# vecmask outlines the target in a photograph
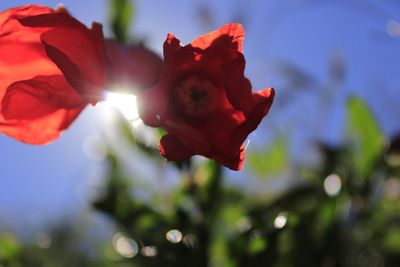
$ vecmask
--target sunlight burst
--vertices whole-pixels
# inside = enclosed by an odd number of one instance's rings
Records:
[[[108,92],[106,95],[106,99],[105,101],[108,106],[111,106],[111,108],[115,109],[121,113],[126,119],[136,124],[136,122],[140,122],[137,106],[137,98],[135,95],[129,94],[118,93],[112,92]]]

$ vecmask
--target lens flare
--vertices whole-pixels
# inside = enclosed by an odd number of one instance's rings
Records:
[[[135,95],[127,94],[120,93],[108,92],[105,97],[105,104],[111,108],[120,112],[127,120],[131,121],[135,124],[140,122],[137,106],[137,98]]]

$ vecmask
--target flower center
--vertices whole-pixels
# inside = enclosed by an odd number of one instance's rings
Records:
[[[213,84],[206,80],[200,78],[196,76],[193,76],[177,84],[176,89],[176,95],[180,105],[186,115],[193,116],[200,116],[205,114],[209,112],[214,109],[215,97],[217,92]]]

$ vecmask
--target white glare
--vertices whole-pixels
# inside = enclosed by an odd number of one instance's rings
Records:
[[[324,180],[324,184],[323,184],[325,192],[326,192],[328,196],[336,196],[339,192],[341,188],[342,185],[340,177],[336,174],[331,174]]]
[[[113,246],[116,251],[122,256],[127,258],[131,258],[135,256],[138,253],[139,249],[137,243],[132,239],[126,238],[123,234],[119,233],[118,233],[113,237],[112,242]]]
[[[107,92],[105,100],[105,103],[122,113],[123,116],[130,121],[137,121],[139,120],[139,116],[137,106],[137,98],[135,95],[118,93],[111,92]]]
[[[287,221],[286,212],[280,212],[282,213],[278,213],[280,214],[275,218],[274,223],[275,228],[280,229],[284,227],[286,225]]]
[[[169,242],[174,243],[179,243],[182,239],[182,233],[178,230],[174,229],[169,231],[166,233],[166,238]]]

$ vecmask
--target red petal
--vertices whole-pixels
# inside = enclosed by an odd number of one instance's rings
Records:
[[[168,78],[172,79],[170,75],[174,76],[174,74],[189,70],[198,60],[196,56],[197,49],[195,49],[190,45],[185,46],[181,46],[180,41],[172,34],[168,34],[168,35],[163,47],[164,53],[164,70],[168,69],[170,73]]]
[[[4,27],[4,24],[9,25],[13,25],[18,28],[19,27],[20,27],[19,23],[16,19],[42,14],[46,14],[54,12],[53,10],[47,7],[38,5],[26,5],[22,6],[13,8],[0,12],[0,24],[3,24],[3,27]],[[5,29],[6,28],[1,28],[1,32],[3,33]]]
[[[204,50],[208,48],[213,44],[213,46],[217,45],[222,47],[225,49],[233,49],[238,51],[242,53],[243,51],[243,42],[245,34],[243,26],[241,24],[233,23],[231,24],[226,24],[221,27],[217,30],[202,36],[198,38],[191,42],[191,45],[194,47],[199,48]]]
[[[244,145],[241,145],[239,149],[236,154],[233,154],[229,156],[225,156],[220,154],[215,154],[211,155],[211,158],[215,159],[218,163],[227,167],[233,170],[238,171],[242,169],[244,164],[245,156],[245,150]]]
[[[2,110],[3,116],[7,119],[27,119],[40,117],[45,109],[37,108],[37,103],[38,101],[49,109],[59,108],[72,109],[85,105],[85,101],[70,86],[62,75],[55,75],[51,76],[37,76],[30,80],[16,82],[9,86],[2,101]],[[32,99],[35,101],[28,101]]]
[[[190,123],[205,137],[215,153],[226,155],[234,155],[238,153],[240,146],[233,146],[231,140],[232,132],[240,125],[244,122],[246,118],[242,112],[235,109],[230,104],[223,93],[223,89],[220,89],[222,97],[214,96],[217,102],[218,108],[198,121],[191,121]]]
[[[61,73],[55,64],[48,58],[40,40],[40,36],[47,28],[31,28],[22,26],[17,18],[21,18],[39,14],[45,14],[53,12],[51,9],[39,6],[28,5],[11,9],[0,13],[0,106],[0,132],[8,135],[22,141],[30,143],[44,143],[55,138],[60,133],[52,130],[50,124],[48,129],[43,121],[34,119],[32,122],[26,120],[18,121],[5,119],[2,112],[2,101],[8,87],[15,82],[23,80],[28,80],[37,75],[52,75]],[[69,112],[66,116],[73,116]],[[19,107],[24,109],[24,106]]]
[[[146,125],[153,127],[158,127],[162,126],[162,121],[165,117],[165,113],[167,112],[168,98],[167,91],[161,87],[163,86],[158,86],[150,89],[146,90],[139,94],[137,99],[138,111],[140,117]]]
[[[107,40],[106,45],[107,53],[110,60],[111,69],[110,69],[112,81],[110,83],[114,86],[128,87],[135,96],[140,91],[155,84],[158,80],[161,73],[162,65],[162,61],[160,57],[154,53],[142,46],[130,45],[121,45],[112,40]]]
[[[180,43],[180,40],[176,38],[174,34],[169,33],[165,42],[164,43],[163,47],[164,55],[164,62],[168,63],[170,61],[174,60],[174,56],[176,52],[180,50],[182,47]]]
[[[185,160],[189,158],[195,154],[189,150],[176,136],[171,134],[166,134],[168,135],[163,136],[161,140],[160,141],[159,147],[161,155],[165,157],[166,159],[176,161],[180,161]]]
[[[16,82],[9,87],[2,101],[1,109],[6,122],[0,124],[0,131],[20,141],[32,144],[43,144],[51,142],[59,136],[62,130],[66,129],[75,119],[86,105],[85,101],[71,88],[62,75],[55,75],[51,76],[39,76],[29,80]]]
[[[90,30],[78,21],[63,11],[58,13],[48,14],[29,17],[20,20],[23,25],[34,27],[49,27],[51,28],[40,37],[45,46],[48,56],[54,61],[64,74],[71,85],[86,99],[93,104],[103,98],[103,90],[107,82],[107,68],[108,60],[105,51],[103,38],[100,24],[94,24],[93,29]]]
[[[42,14],[31,14],[30,16],[18,17],[21,24],[28,27],[42,27],[46,28],[63,27],[80,28],[85,29],[86,27],[81,23],[77,20],[70,16],[64,9],[59,9],[61,10],[46,13]]]
[[[187,147],[192,151],[197,154],[207,156],[211,154],[212,148],[209,143],[205,136],[203,136],[201,132],[197,131],[195,128],[188,124],[177,121],[166,120],[164,123],[165,129],[170,133],[174,135]]]
[[[50,9],[38,6],[29,6],[31,5],[10,9],[0,13],[0,67],[5,67],[0,70],[0,76],[4,76],[0,80],[7,78],[8,74],[12,74],[14,71],[10,71],[10,73],[4,74],[7,70],[6,65],[7,67],[11,64],[24,64],[36,60],[47,59],[48,62],[52,62],[47,57],[40,41],[40,36],[46,29],[34,29],[23,27],[17,19],[19,17],[27,16],[36,14],[52,12]],[[55,69],[57,68],[53,63]]]
[[[224,66],[225,74],[224,73],[225,79],[226,93],[229,100],[232,105],[237,109],[243,112],[248,115],[252,112],[253,106],[252,91],[252,87],[250,81],[244,76],[245,60],[243,54],[238,54],[236,60],[230,62]]]
[[[246,117],[246,121],[235,129],[234,134],[232,138],[232,143],[237,145],[243,143],[249,134],[257,128],[262,119],[266,116],[270,109],[274,99],[275,93],[273,88],[268,88],[257,92],[252,95],[253,103],[253,109],[251,113]]]

